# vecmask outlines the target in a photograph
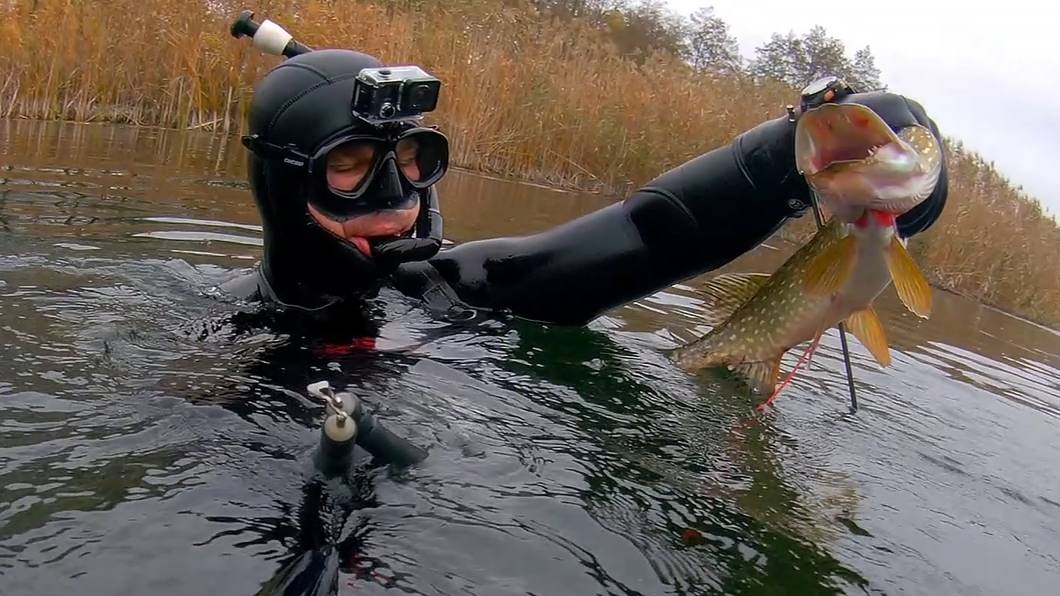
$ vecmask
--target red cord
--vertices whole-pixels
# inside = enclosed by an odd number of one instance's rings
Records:
[[[772,403],[783,389],[791,382],[801,365],[806,362],[815,350],[822,335],[819,332],[809,347],[805,350],[793,369],[784,379],[768,399],[756,407],[759,412],[763,411],[765,407]]]

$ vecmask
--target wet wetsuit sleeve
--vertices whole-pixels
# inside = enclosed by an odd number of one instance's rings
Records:
[[[462,300],[472,306],[507,310],[520,317],[563,324],[583,324],[610,308],[632,301],[702,272],[717,268],[756,246],[789,217],[807,206],[797,197],[806,197],[805,182],[793,172],[792,139],[793,125],[782,118],[754,128],[730,144],[710,151],[660,176],[617,203],[538,234],[522,237],[490,239],[466,243],[441,252],[429,262]]]
[[[609,309],[650,294],[685,279],[719,267],[757,246],[793,215],[806,213],[808,192],[805,181],[794,169],[793,142],[794,124],[781,118],[763,123],[727,144],[700,156],[656,178],[620,202],[535,235],[468,242],[440,253],[429,262],[461,300],[474,307],[505,310],[524,318],[560,324],[584,324]],[[937,214],[926,216],[917,227],[934,220]]]

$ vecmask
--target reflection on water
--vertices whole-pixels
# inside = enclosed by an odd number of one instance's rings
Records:
[[[881,371],[858,343],[851,343],[862,409],[849,414],[837,334],[826,335],[813,365],[766,416],[758,417],[723,376],[684,374],[668,364],[664,350],[705,332],[696,278],[607,314],[586,328],[568,329],[510,320],[451,324],[433,320],[414,303],[385,291],[367,319],[355,316],[323,330],[293,316],[274,316],[232,303],[210,289],[260,258],[260,226],[242,177],[243,153],[238,143],[209,135],[116,126],[0,121],[0,398],[0,574],[5,594],[254,593],[286,564],[314,548],[335,543],[341,591],[378,593],[390,586],[410,593],[543,594],[829,593],[833,592],[1043,594],[1060,584],[1060,482],[1055,463],[1060,460],[1060,334],[938,290],[932,320],[916,319],[888,291],[878,306],[892,346],[893,367]],[[338,492],[307,482],[306,465],[324,409],[300,394],[307,383],[322,379],[355,390],[389,426],[432,452],[425,465],[402,472],[365,463]],[[613,200],[496,181],[455,171],[441,186],[448,240],[534,232],[598,208]],[[773,240],[725,269],[772,271],[793,248]]]

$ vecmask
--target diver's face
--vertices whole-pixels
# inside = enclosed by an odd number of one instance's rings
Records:
[[[351,191],[360,184],[368,174],[374,160],[374,151],[372,146],[365,144],[356,144],[352,143],[340,146],[330,152],[327,157],[326,170],[327,181],[329,186],[338,190]]]
[[[376,157],[376,145],[365,143],[353,142],[336,147],[327,155],[326,172],[328,185],[336,190],[351,191],[359,185],[369,173]],[[419,147],[417,139],[402,139],[396,145],[394,149],[397,164],[404,176],[410,180],[419,180],[421,175],[417,158]]]
[[[323,168],[330,191],[338,196],[349,196],[349,201],[360,201],[362,205],[379,205],[376,210],[359,209],[344,217],[333,215],[335,211],[309,203],[307,209],[315,221],[327,231],[353,245],[367,256],[371,255],[370,240],[401,236],[408,232],[415,226],[421,207],[417,193],[405,187],[405,183],[379,176],[400,176],[407,182],[424,182],[424,175],[437,175],[444,162],[438,158],[447,150],[434,135],[421,133],[406,136],[390,146],[376,139],[356,138],[328,150]],[[392,159],[394,166],[390,166],[380,159]],[[401,196],[389,196],[397,191]],[[374,192],[384,193],[373,197]],[[386,152],[394,152],[391,158]],[[425,172],[424,163],[429,166]]]
[[[420,204],[417,200],[411,207],[403,209],[384,209],[349,218],[342,221],[336,220],[321,212],[309,204],[308,209],[310,214],[319,225],[329,232],[354,246],[366,256],[372,256],[369,240],[400,236],[413,228],[420,213]]]
[[[315,221],[329,232],[354,246],[366,256],[371,256],[370,240],[375,239],[402,236],[414,227],[420,212],[419,200],[398,208],[384,208],[343,219],[332,218],[309,203],[308,210]],[[327,155],[326,168],[327,183],[332,189],[340,191],[351,191],[361,185],[369,174],[377,157],[375,145],[357,142],[337,146]],[[394,148],[395,160],[404,175],[412,179],[419,179],[419,169],[416,158],[418,147],[414,140],[408,142],[399,142]]]

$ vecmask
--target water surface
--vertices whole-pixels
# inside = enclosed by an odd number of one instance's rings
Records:
[[[923,322],[905,311],[890,290],[877,305],[892,345],[893,367],[881,371],[856,341],[852,345],[861,408],[849,413],[837,334],[826,335],[814,363],[765,416],[721,377],[685,374],[669,364],[663,351],[706,331],[695,279],[613,311],[584,328],[559,328],[514,320],[438,321],[414,302],[384,290],[369,319],[321,329],[226,300],[213,287],[254,265],[261,252],[257,215],[241,177],[243,153],[237,142],[208,134],[100,125],[0,121],[0,578],[4,594],[253,594],[287,563],[312,548],[338,543],[341,593],[492,594],[687,594],[718,593],[1051,594],[1060,586],[1060,333],[937,290],[934,317]],[[391,428],[431,451],[424,465],[402,471],[365,461],[346,483],[322,488],[308,480],[307,466],[324,408],[304,396],[305,384],[322,379],[357,392]],[[441,184],[448,241],[539,231],[605,205],[610,199],[518,185],[456,172]],[[773,240],[726,269],[772,271],[793,248]]]

